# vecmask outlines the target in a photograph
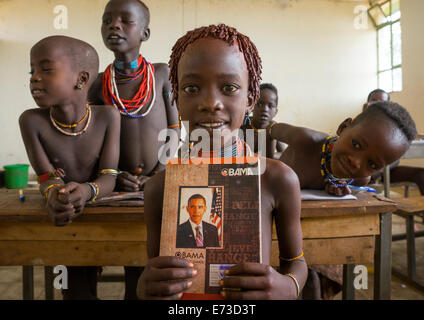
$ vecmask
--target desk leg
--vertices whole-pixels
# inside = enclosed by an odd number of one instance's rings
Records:
[[[354,300],[355,298],[355,294],[354,287],[353,282],[354,284],[354,269],[355,265],[351,264],[344,264],[343,267],[343,286],[342,299],[345,300]]]
[[[392,261],[391,257],[392,251],[392,213],[380,213],[380,235],[376,235],[375,249],[374,270],[375,268],[374,291],[374,299],[379,300],[390,300],[391,296],[391,267]]]
[[[44,268],[45,286],[45,299],[48,300],[54,300],[53,285],[54,278],[53,273],[53,267],[49,266],[45,266]]]
[[[34,300],[34,293],[33,272],[33,266],[23,266],[22,268],[22,272],[23,292],[23,300]]]

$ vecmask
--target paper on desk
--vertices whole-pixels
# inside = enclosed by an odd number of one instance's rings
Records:
[[[301,192],[301,200],[353,200],[357,199],[357,197],[351,194],[343,196],[333,196],[329,194],[324,190],[323,190],[302,189]]]

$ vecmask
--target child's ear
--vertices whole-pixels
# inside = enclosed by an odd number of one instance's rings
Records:
[[[89,72],[83,71],[81,71],[78,76],[77,83],[76,82],[76,87],[79,89],[81,89],[89,82],[90,76]]]
[[[348,118],[342,122],[339,126],[337,130],[336,134],[340,136],[340,135],[346,128],[350,126],[352,122],[352,118]]]
[[[143,42],[148,40],[150,37],[150,28],[146,27],[142,30],[141,39],[142,43]]]

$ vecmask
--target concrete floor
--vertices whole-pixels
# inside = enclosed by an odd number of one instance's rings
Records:
[[[22,300],[22,267],[12,267],[0,267],[0,300]],[[392,275],[391,292],[392,300],[424,300],[424,292],[416,290]],[[124,298],[124,282],[100,282],[98,285],[98,294],[100,299],[105,300],[119,300]],[[392,264],[399,269],[406,270],[406,240],[392,242]],[[36,300],[44,300],[44,267],[34,267],[34,296]],[[424,282],[424,237],[416,239],[416,253],[417,275]],[[368,300],[373,299],[373,281],[372,266],[369,266],[368,281],[368,290],[355,290],[356,299],[361,300]],[[393,227],[393,234],[405,233],[405,228],[404,219],[397,216],[393,215],[392,223]],[[104,267],[103,274],[123,274],[123,267]],[[416,230],[424,230],[423,220],[420,218],[416,218]],[[55,299],[59,300],[63,298],[59,290],[54,289]],[[411,196],[418,195],[417,190],[411,190]],[[339,300],[342,295],[340,293],[333,298]],[[393,197],[400,195],[395,191]]]

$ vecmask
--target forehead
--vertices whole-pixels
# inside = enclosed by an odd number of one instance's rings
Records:
[[[31,62],[36,63],[44,60],[48,60],[51,62],[63,62],[70,63],[69,51],[64,49],[62,41],[56,41],[52,40],[42,42],[37,44],[31,49],[30,54]]]
[[[145,18],[146,14],[145,10],[141,4],[137,1],[131,0],[112,0],[106,5],[105,9],[104,14],[110,14],[117,13],[129,15],[135,15],[141,18]]]
[[[270,90],[272,89],[264,88],[266,89],[261,89],[260,94],[260,99],[264,100],[275,101],[276,101],[277,97],[277,96],[274,91]]]
[[[387,93],[383,92],[376,92],[372,94],[370,98],[370,101],[387,101],[389,96]]]
[[[194,198],[196,199],[192,199],[189,204],[192,205],[201,205],[205,204],[205,200],[202,198]]]
[[[248,77],[248,73],[246,63],[243,55],[236,44],[230,46],[229,44],[222,40],[209,38],[204,38],[195,41],[195,42],[187,46],[186,50],[183,53],[178,64],[178,78],[179,80],[188,74],[205,75],[211,75],[228,74],[237,76],[241,79],[247,81]]]

